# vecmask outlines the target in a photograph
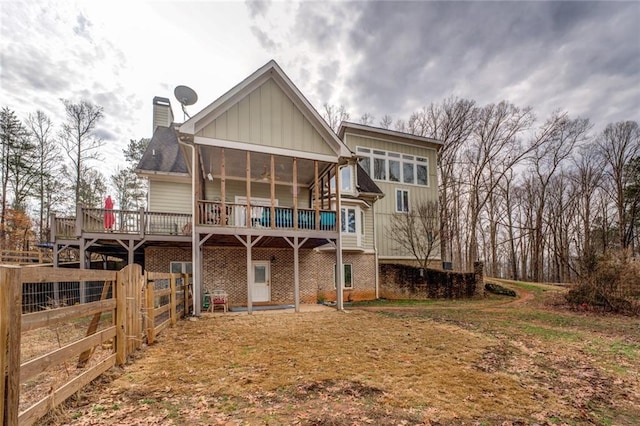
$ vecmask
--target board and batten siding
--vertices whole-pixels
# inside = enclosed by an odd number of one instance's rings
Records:
[[[264,83],[228,109],[199,132],[197,136],[242,142],[335,156],[335,152],[315,129],[311,123],[273,80],[269,79]]]
[[[226,179],[225,184],[225,188],[226,202],[234,203],[236,196],[246,197],[246,181],[238,180]],[[278,201],[278,206],[283,207],[293,207],[293,197],[292,186],[284,185],[275,185],[275,197]],[[205,196],[207,200],[212,200],[219,201],[221,196],[221,191],[220,178],[205,182]],[[271,197],[270,183],[256,182],[251,182],[251,197],[267,199]],[[306,187],[299,187],[298,200],[298,208],[312,208],[309,205],[309,189]]]
[[[166,181],[161,181],[149,179],[149,211],[154,212],[177,213],[183,213],[192,214],[192,193],[191,184]]]
[[[390,237],[389,232],[392,218],[396,213],[396,189],[409,190],[409,206],[428,201],[438,202],[437,152],[435,148],[418,146],[384,139],[386,136],[374,138],[347,133],[345,137],[345,142],[350,149],[355,152],[358,146],[427,158],[428,162],[428,186],[406,184],[399,182],[373,180],[386,196],[376,202],[375,207],[375,231],[378,253],[381,258],[413,258],[412,254],[402,247]],[[439,258],[439,246],[432,257]]]

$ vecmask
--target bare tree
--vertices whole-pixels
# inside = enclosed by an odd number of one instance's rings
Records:
[[[504,175],[536,148],[535,141],[530,145],[522,147],[518,140],[522,132],[530,127],[534,119],[530,108],[521,109],[510,103],[504,101],[498,104],[491,104],[481,108],[471,137],[463,156],[466,170],[466,184],[469,188],[468,220],[469,232],[467,259],[467,266],[471,267],[473,263],[478,257],[478,243],[477,234],[479,230],[480,215],[493,191],[501,181]]]
[[[531,171],[536,183],[535,217],[533,219],[533,251],[532,255],[533,267],[533,279],[537,282],[541,281],[543,270],[544,237],[543,222],[547,199],[548,186],[564,160],[568,158],[576,144],[584,141],[590,126],[589,121],[585,119],[579,119],[571,120],[566,113],[555,112],[541,127],[536,135],[535,145],[531,161]]]
[[[379,126],[384,129],[390,129],[392,124],[393,124],[393,120],[391,116],[387,114],[385,114],[382,118],[379,123]]]
[[[83,179],[89,168],[87,162],[101,159],[99,149],[104,143],[95,133],[96,126],[103,117],[103,108],[84,101],[75,104],[67,100],[62,100],[65,107],[66,121],[63,125],[60,135],[61,145],[71,162],[70,176],[71,186],[75,194],[74,201],[76,205],[82,200],[82,190]]]
[[[478,111],[474,101],[457,98],[447,98],[440,104],[433,104],[412,115],[410,120],[412,129],[417,135],[431,137],[443,143],[442,147],[438,152],[438,171],[439,175],[440,213],[441,255],[443,260],[452,260],[452,242],[454,237],[460,237],[453,232],[453,221],[460,219],[457,215],[458,210],[454,209],[454,199],[459,195],[454,192],[455,181],[458,177],[457,171],[461,147],[467,143],[473,129]]]
[[[635,157],[640,154],[640,128],[637,122],[633,121],[626,121],[609,124],[598,138],[598,146],[607,166],[605,172],[613,187],[613,191],[611,195],[616,207],[618,226],[618,240],[621,248],[627,248],[630,242],[627,238],[627,231],[628,224],[625,215],[625,191],[626,181],[625,166]]]
[[[436,254],[439,243],[440,236],[439,231],[439,211],[437,203],[432,201],[425,201],[412,206],[408,212],[398,213],[392,216],[387,233],[388,238],[396,242],[399,246],[408,251],[413,255],[420,266],[426,268],[430,259]]]
[[[573,158],[573,173],[571,174],[578,197],[577,204],[577,213],[581,221],[580,231],[576,239],[578,243],[577,249],[580,256],[580,273],[585,274],[590,274],[595,271],[596,263],[596,254],[592,239],[592,225],[594,217],[594,198],[602,178],[604,166],[602,158],[597,151],[595,144],[591,143],[581,147]]]
[[[38,168],[37,181],[35,187],[35,195],[38,201],[38,210],[39,220],[38,227],[39,231],[38,233],[40,241],[46,240],[46,223],[53,206],[52,203],[54,199],[51,189],[56,186],[51,185],[51,182],[58,178],[60,167],[61,157],[59,147],[53,137],[53,126],[49,117],[43,111],[39,110],[34,114],[29,114],[27,121],[27,125],[31,133],[34,140],[36,160],[38,164]],[[56,193],[60,193],[59,189]]]
[[[367,112],[362,115],[359,121],[359,123],[364,125],[371,126],[373,125],[375,118],[373,115]]]
[[[322,113],[322,116],[328,124],[330,128],[334,130],[337,134],[340,124],[344,121],[349,121],[350,115],[346,110],[346,109],[343,105],[337,106],[326,103],[322,105],[324,110]]]

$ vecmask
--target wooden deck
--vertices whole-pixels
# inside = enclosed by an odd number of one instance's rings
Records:
[[[90,237],[124,236],[128,235],[138,238],[147,236],[170,237],[190,237],[193,231],[192,214],[153,212],[142,210],[109,210],[101,208],[78,208],[76,217],[60,217],[52,216],[51,225],[51,240],[70,240]],[[226,233],[236,230],[243,234],[242,230],[271,230],[294,231],[314,233],[337,233],[337,216],[335,211],[329,210],[238,204],[207,201],[198,201],[198,231],[205,230],[225,229]]]

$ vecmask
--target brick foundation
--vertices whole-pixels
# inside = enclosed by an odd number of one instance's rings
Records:
[[[203,252],[203,290],[224,289],[229,295],[229,300],[231,305],[247,305],[247,285],[246,250],[242,247],[216,247],[206,246]],[[336,295],[334,280],[335,253],[301,249],[299,253],[299,267],[300,301],[304,303],[316,303],[320,300],[335,301]],[[252,253],[252,261],[269,261],[271,272],[271,301],[277,303],[294,304],[294,273],[293,250],[285,248],[253,248]],[[375,299],[375,262],[373,254],[351,253],[343,253],[343,262],[353,264],[353,289],[344,290],[344,301],[350,301]],[[191,261],[191,249],[185,248],[148,247],[145,251],[146,270],[157,272],[168,272],[172,261]]]

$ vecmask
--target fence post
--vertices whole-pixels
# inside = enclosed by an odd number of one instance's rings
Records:
[[[171,274],[170,281],[170,291],[171,289],[170,298],[170,313],[171,325],[175,325],[177,321],[176,302],[176,278],[174,274]]]
[[[155,314],[154,297],[155,299],[154,290],[154,281],[148,280],[146,284],[147,319],[148,328],[147,333],[147,343],[150,345],[154,343],[155,337]]]
[[[127,351],[127,342],[126,338],[127,334],[126,325],[126,286],[125,271],[121,270],[117,272],[117,278],[115,287],[116,305],[116,360],[117,364],[122,365],[126,363]]]
[[[183,310],[183,316],[185,319],[188,315],[190,303],[189,305],[189,278],[188,274],[182,274],[183,292],[184,297],[183,300],[184,307]]]
[[[5,266],[0,268],[0,372],[2,380],[0,380],[0,420],[2,425],[17,425],[19,410],[20,351],[22,304],[22,292],[21,271],[20,267]]]

